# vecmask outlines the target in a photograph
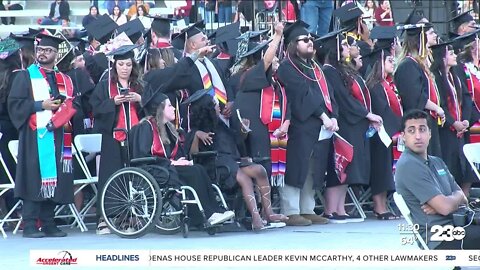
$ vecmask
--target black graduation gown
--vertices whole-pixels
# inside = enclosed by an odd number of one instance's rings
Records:
[[[18,160],[15,182],[15,197],[32,201],[44,201],[40,193],[41,185],[41,181],[38,152],[37,137],[36,131],[32,131],[29,125],[29,119],[31,115],[35,113],[35,101],[34,101],[30,78],[28,71],[19,71],[13,82],[10,94],[8,100],[8,105],[9,111],[13,125],[19,130],[19,137]],[[54,133],[57,174],[57,185],[54,196],[51,200],[58,204],[67,204],[73,202],[73,173],[63,173],[61,161],[61,154],[63,147],[63,129],[56,129]],[[58,91],[57,87],[50,84],[52,89],[51,97],[58,95]]]
[[[85,66],[94,83],[96,84],[99,82],[102,75],[108,68],[108,60],[105,54],[103,53],[96,53],[95,55],[91,55],[87,52],[86,51],[83,55],[85,60]]]
[[[318,141],[318,137],[323,123],[320,117],[324,112],[330,117],[337,118],[338,112],[338,108],[334,96],[332,84],[328,84],[328,88],[333,111],[329,112],[326,107],[323,95],[316,81],[308,80],[299,73],[287,58],[280,65],[277,71],[277,76],[280,83],[284,86],[290,107],[291,116],[290,125],[288,132],[287,157],[285,183],[296,188],[302,188],[305,182],[309,168],[310,159],[312,159],[315,165],[313,169],[313,187],[319,189],[324,187],[325,173],[329,169],[333,169],[333,155],[331,155],[331,140],[326,140]],[[310,78],[315,78],[312,70],[302,70]],[[326,73],[324,77],[329,77]]]
[[[271,85],[271,77],[272,75],[271,68],[266,72],[264,68],[265,66],[263,61],[259,61],[255,66],[243,73],[235,76],[241,76],[239,90],[235,99],[235,109],[239,109],[242,117],[250,120],[250,129],[252,130],[248,135],[246,142],[248,156],[255,158],[270,158],[271,154],[270,139],[267,125],[263,124],[260,118],[261,96],[262,89]],[[271,160],[268,160],[262,163],[270,178],[272,170]]]
[[[324,71],[327,79],[335,88],[334,94],[338,105],[339,114],[338,121],[339,129],[338,133],[354,147],[353,159],[346,169],[347,178],[345,183],[350,185],[357,184],[368,185],[370,177],[370,141],[364,136],[369,126],[369,122],[366,117],[368,112],[364,105],[353,96],[350,88],[345,87],[344,82],[339,73],[335,68],[329,65],[324,65]],[[327,187],[338,185],[340,184],[337,176],[334,174],[328,176]],[[355,78],[362,88],[366,87],[359,76]]]
[[[13,124],[8,111],[8,95],[12,87],[12,83],[18,71],[12,72],[9,84],[6,90],[8,91],[6,94],[5,99],[0,105],[0,131],[2,134],[0,141],[0,152],[11,175],[13,179],[15,179],[16,171],[16,164],[8,148],[8,142],[12,140],[18,140],[18,132]],[[3,166],[0,166],[0,184],[10,183],[7,175]]]
[[[442,152],[442,158],[458,184],[473,182],[473,175],[466,172],[470,170],[470,167],[467,163],[466,158],[463,153],[463,147],[465,143],[464,138],[457,138],[456,131],[452,131],[454,120],[454,112],[449,110],[448,105],[448,98],[453,98],[451,91],[444,85],[442,76],[436,74],[435,78],[442,100],[442,107],[445,112],[446,120],[444,126],[439,128],[439,135]],[[468,105],[472,99],[468,92],[455,74],[453,74],[455,85],[455,89],[461,94],[457,96],[461,104],[460,106],[461,110],[461,121],[470,119],[471,106]]]
[[[230,59],[218,58],[216,58],[212,59],[212,63],[213,61],[217,67],[218,66],[220,70],[224,75],[224,76],[227,81],[230,77],[231,76],[230,69],[233,65],[234,63],[235,62],[231,59],[235,57],[231,57]]]
[[[123,168],[122,154],[124,155],[120,144],[113,136],[113,130],[116,126],[120,109],[123,105],[116,105],[113,99],[109,97],[109,93],[108,80],[103,80],[97,84],[90,99],[90,103],[92,107],[95,121],[93,129],[94,132],[102,134],[101,156],[100,161],[98,181],[99,189],[101,189],[110,176],[116,171]],[[140,104],[135,103],[138,115],[140,120],[141,114]]]
[[[402,105],[405,113],[413,109],[425,110],[428,114],[430,112],[424,108],[429,98],[428,87],[428,80],[422,68],[413,60],[409,58],[406,58],[400,62],[394,74],[394,81],[402,101]],[[441,150],[439,138],[439,128],[437,122],[437,120],[430,117],[428,121],[431,121],[431,138],[429,144],[428,151],[429,155],[432,155],[441,157]]]
[[[182,146],[179,146],[176,156],[172,158],[172,144],[164,144],[165,152],[168,158],[164,158],[159,165],[168,169],[170,175],[169,184],[177,188],[179,184],[185,184],[194,188],[204,209],[207,220],[214,212],[224,212],[215,201],[215,194],[212,187],[212,183],[205,169],[201,166],[196,164],[191,166],[172,166],[169,159],[178,159],[185,156]],[[153,133],[150,124],[144,120],[129,131],[129,141],[132,158],[150,157],[153,156],[151,152],[153,141]],[[203,218],[200,213],[197,206],[189,204],[189,214],[192,225],[199,225],[203,224]],[[166,128],[170,141],[174,142],[175,138],[167,127]]]
[[[392,167],[393,165],[393,143],[387,148],[380,139],[378,133],[376,133],[370,140],[370,156],[371,160],[370,169],[370,185],[373,196],[374,195],[387,191],[391,191],[395,190]],[[384,126],[387,133],[391,137],[401,130],[401,117],[397,116],[389,105],[388,102],[388,98],[385,93],[384,87],[380,82],[370,90],[372,107],[372,112],[382,117]]]

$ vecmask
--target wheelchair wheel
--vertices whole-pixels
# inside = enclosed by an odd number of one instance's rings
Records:
[[[172,214],[170,213],[181,211],[182,209],[181,199],[173,192],[167,191],[164,197],[161,212],[156,220],[155,225],[158,233],[166,235],[177,234],[182,228],[182,222],[180,214]]]
[[[133,167],[127,167],[116,172],[108,179],[101,194],[101,208],[103,217],[110,230],[121,237],[128,238],[137,238],[142,236],[147,233],[159,214],[159,206],[162,205],[162,199],[159,187],[156,181],[149,173],[142,169]]]

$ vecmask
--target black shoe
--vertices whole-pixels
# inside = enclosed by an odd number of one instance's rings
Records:
[[[25,227],[23,231],[23,237],[26,238],[42,238],[46,236],[46,235],[44,232],[40,231],[35,227]]]
[[[51,226],[42,227],[42,232],[44,232],[46,237],[66,237],[67,235],[68,234],[64,232],[57,228],[57,227],[53,225]]]

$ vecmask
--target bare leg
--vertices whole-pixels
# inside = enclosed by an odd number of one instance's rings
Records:
[[[372,197],[374,204],[374,210],[375,212],[380,214],[385,213],[388,211],[386,206],[387,202],[387,192],[383,192],[378,194],[372,196]]]
[[[237,171],[237,175],[236,179],[241,187],[244,200],[247,206],[247,208],[250,213],[252,217],[252,230],[257,231],[263,229],[264,225],[261,217],[258,210],[256,201],[253,188],[253,183],[251,178],[244,172],[243,168],[241,168]]]
[[[77,193],[74,198],[75,207],[76,207],[78,211],[81,211],[84,201],[84,196],[83,191],[81,191]],[[74,186],[74,191],[75,193],[78,188],[77,186]]]
[[[325,201],[326,199],[325,206],[325,214],[329,215],[335,212],[340,215],[344,215],[345,213],[345,200],[347,189],[347,185],[339,185],[341,186],[327,187],[325,193]]]

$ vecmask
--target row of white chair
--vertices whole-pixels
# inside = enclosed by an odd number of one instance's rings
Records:
[[[98,181],[98,176],[92,176],[88,168],[87,162],[82,153],[86,153],[88,156],[95,156],[101,152],[101,146],[102,134],[83,134],[75,136],[72,146],[72,152],[79,164],[81,169],[85,176],[84,179],[74,179],[74,185],[78,187],[75,192],[75,195],[82,191],[86,186],[91,186],[94,192],[94,196],[91,198],[79,212],[73,203],[57,207],[56,211],[56,218],[62,218],[71,217],[75,220],[72,226],[78,226],[82,232],[87,231],[88,230],[84,222],[84,218],[95,203],[97,193],[96,184]],[[16,222],[16,226],[12,234],[16,234],[22,221],[21,217],[17,218],[11,218],[16,209],[21,205],[21,199],[14,206],[0,221],[0,231],[5,239],[7,236],[4,229],[5,222]],[[5,184],[0,184],[0,197],[8,191],[15,188],[14,180],[9,171],[3,158],[0,153],[0,161],[8,177],[9,183]],[[18,147],[18,140],[9,141],[8,147],[11,154],[15,161],[17,163]],[[70,211],[69,215],[61,214],[65,206],[68,207]]]

